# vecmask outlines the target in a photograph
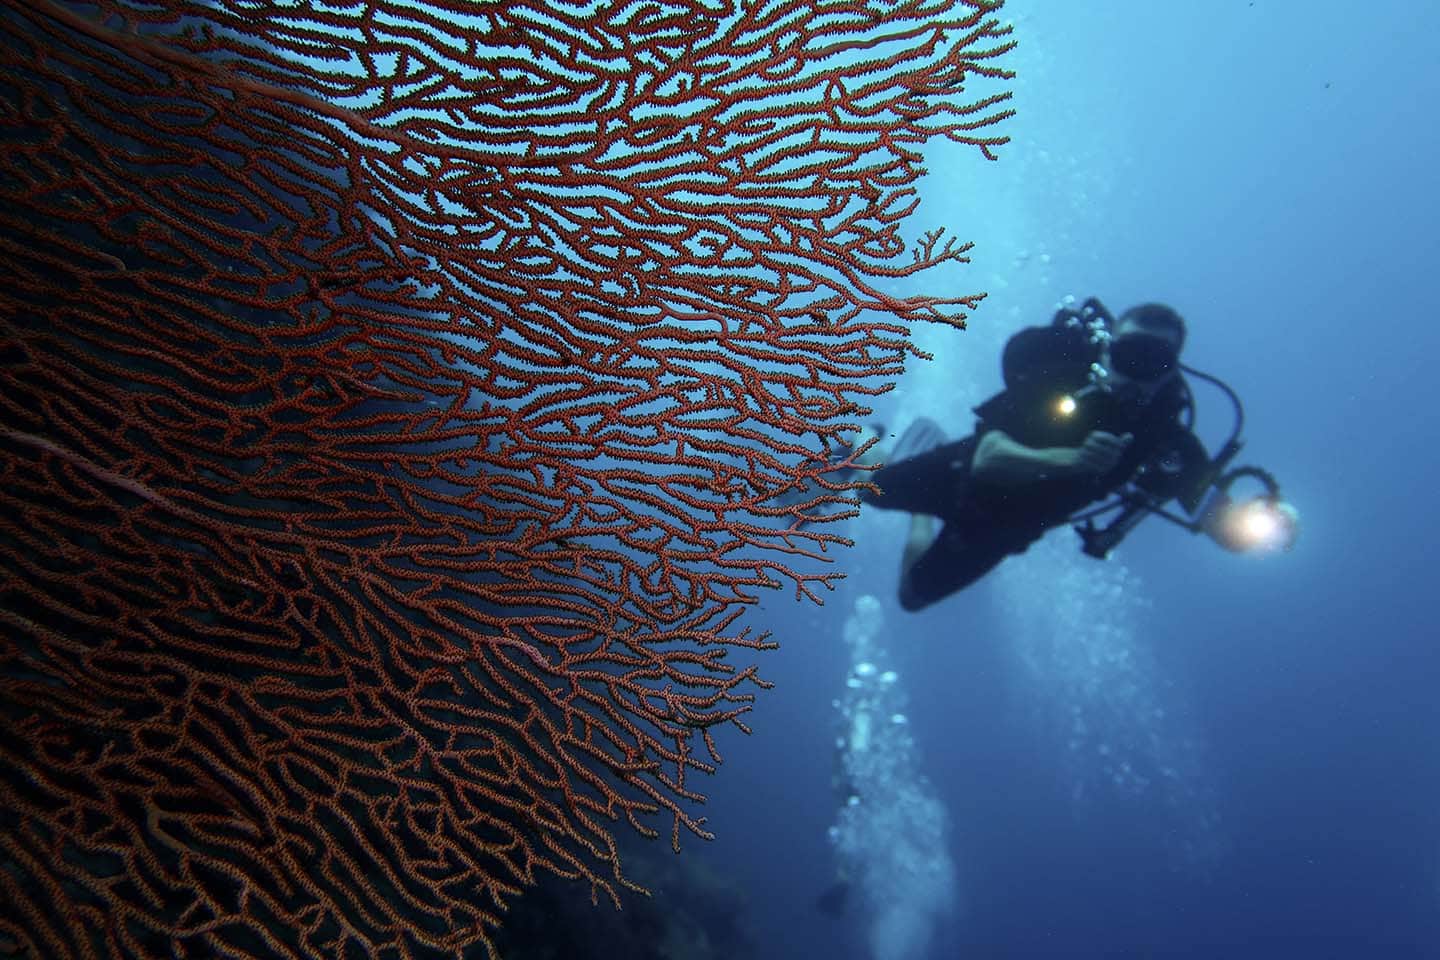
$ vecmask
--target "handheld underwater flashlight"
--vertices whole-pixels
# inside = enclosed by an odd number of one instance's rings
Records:
[[[1281,499],[1277,490],[1268,490],[1264,493],[1242,501],[1232,500],[1225,488],[1221,487],[1215,490],[1202,512],[1200,520],[1201,529],[1213,540],[1226,549],[1235,552],[1272,552],[1278,550],[1290,550],[1299,536],[1299,512],[1293,505]]]

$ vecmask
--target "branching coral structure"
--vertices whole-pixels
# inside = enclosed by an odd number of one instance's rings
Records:
[[[828,560],[843,538],[805,520],[853,500],[830,475],[866,402],[901,371],[913,321],[959,322],[978,297],[901,297],[882,292],[889,280],[964,257],[966,247],[938,233],[903,240],[926,140],[945,137],[992,153],[1006,94],[962,96],[970,80],[1001,79],[1009,35],[992,2],[924,0],[586,0],[3,0],[0,4],[0,804],[0,957],[451,957],[485,955],[508,902],[544,872],[577,879],[616,904],[627,882],[611,830],[705,836],[695,779],[718,765],[717,728],[739,727],[762,681],[753,656],[772,643],[741,616],[764,588],[817,599],[838,574]]]

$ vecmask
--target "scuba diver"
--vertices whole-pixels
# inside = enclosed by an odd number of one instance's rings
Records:
[[[1132,307],[1116,320],[1099,300],[1090,298],[1078,309],[1063,305],[1048,326],[1023,329],[1006,343],[1002,361],[1005,389],[974,409],[979,421],[973,435],[948,443],[933,422],[922,419],[905,432],[892,459],[871,473],[861,502],[914,515],[901,563],[900,604],[909,611],[922,609],[974,583],[1009,555],[1022,553],[1051,527],[1070,523],[1080,536],[1083,553],[1102,560],[1145,516],[1158,515],[1235,551],[1290,548],[1298,533],[1298,513],[1282,499],[1275,478],[1259,467],[1228,468],[1242,446],[1243,406],[1226,383],[1179,362],[1186,335],[1184,320],[1171,307],[1154,303]],[[1196,408],[1185,373],[1221,388],[1235,406],[1236,422],[1228,441],[1212,457],[1192,431]],[[1231,499],[1230,487],[1242,477],[1259,482],[1264,492],[1241,503]],[[1163,508],[1173,498],[1193,520]],[[879,460],[872,451],[861,463]],[[1103,527],[1095,520],[1113,514]],[[936,536],[934,518],[944,523]]]

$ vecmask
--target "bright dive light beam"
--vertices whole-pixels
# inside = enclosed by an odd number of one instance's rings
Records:
[[[1229,550],[1236,552],[1290,550],[1298,536],[1299,514],[1291,504],[1268,497],[1258,497],[1239,503],[1233,501],[1222,492],[1217,492],[1203,512],[1201,527],[1216,543]]]
[[[1230,527],[1238,549],[1248,550],[1257,549],[1268,551],[1283,549],[1288,550],[1294,544],[1298,531],[1298,513],[1290,504],[1266,498],[1258,498],[1232,508],[1233,514],[1226,525]]]
[[[1258,546],[1267,544],[1274,539],[1279,527],[1279,522],[1270,505],[1262,501],[1252,501],[1245,509],[1241,520],[1246,538]]]

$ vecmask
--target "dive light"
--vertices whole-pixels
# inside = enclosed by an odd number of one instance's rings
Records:
[[[1198,525],[1204,533],[1225,549],[1236,552],[1291,550],[1299,534],[1299,514],[1295,507],[1281,498],[1275,481],[1267,472],[1254,467],[1242,467],[1220,479],[1201,512]],[[1249,475],[1259,479],[1265,487],[1265,492],[1238,502],[1229,495],[1228,487],[1237,477]]]

